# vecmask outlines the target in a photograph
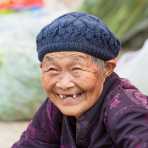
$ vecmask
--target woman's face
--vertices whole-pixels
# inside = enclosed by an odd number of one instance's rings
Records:
[[[77,52],[68,51],[66,52],[57,52],[49,53],[45,55],[41,65],[42,75],[42,83],[43,87],[47,94],[49,98],[58,109],[65,115],[78,117],[92,107],[96,102],[99,98],[100,95],[102,91],[105,78],[104,73],[104,69],[93,62],[91,56],[88,55],[83,53]]]

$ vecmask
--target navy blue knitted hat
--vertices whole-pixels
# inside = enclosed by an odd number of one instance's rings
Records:
[[[103,22],[98,18],[92,15],[86,14],[88,13],[76,12],[72,12],[59,17],[52,22],[41,30],[37,37],[37,47],[38,57],[41,62],[45,54],[50,52],[67,51],[76,51],[86,53],[92,56],[99,58],[103,60],[108,60],[113,58],[117,56],[119,51],[121,47],[119,41]]]

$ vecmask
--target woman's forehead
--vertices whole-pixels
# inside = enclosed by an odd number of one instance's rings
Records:
[[[47,53],[44,58],[49,58],[47,59],[54,60],[64,58],[64,59],[69,58],[75,60],[76,59],[77,60],[78,59],[87,60],[91,58],[91,56],[87,54],[81,52],[71,51],[64,51],[60,52],[55,52]]]

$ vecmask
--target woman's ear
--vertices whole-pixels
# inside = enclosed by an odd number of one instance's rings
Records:
[[[115,59],[113,59],[106,61],[105,62],[105,76],[108,77],[114,70],[116,66],[117,60],[118,59],[113,58]]]
[[[40,63],[40,68],[42,68],[42,63]]]

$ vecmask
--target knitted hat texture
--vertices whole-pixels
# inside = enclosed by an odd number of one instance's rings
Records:
[[[102,21],[101,19],[92,15],[86,14],[88,13],[77,12],[73,12],[61,16],[56,19],[52,22],[43,28],[37,36],[36,43],[37,41],[37,47],[38,57],[41,62],[45,54],[50,52],[69,51],[75,51],[82,52],[101,59],[104,60],[108,60],[116,57],[121,47],[120,42],[108,28]]]

